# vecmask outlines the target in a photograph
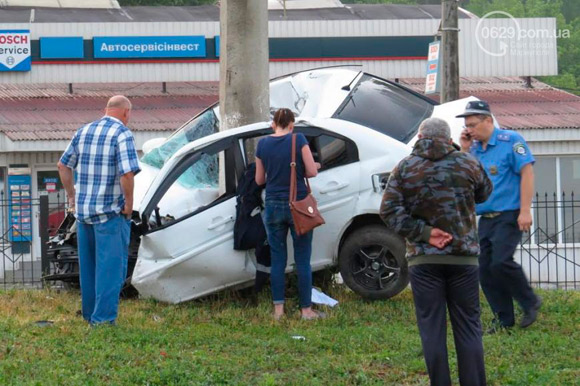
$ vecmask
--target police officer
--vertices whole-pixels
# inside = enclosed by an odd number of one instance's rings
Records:
[[[535,295],[528,282],[520,265],[514,261],[513,255],[521,239],[523,231],[529,231],[532,222],[531,204],[534,187],[533,164],[535,160],[522,136],[514,131],[500,129],[495,126],[488,103],[484,101],[472,101],[467,104],[465,112],[456,117],[465,117],[465,129],[461,132],[460,144],[463,152],[469,152],[480,160],[494,186],[493,192],[487,201],[476,206],[476,213],[481,216],[479,223],[479,234],[481,251],[479,261],[481,286],[496,318],[492,327],[488,332],[493,333],[503,328],[511,328],[515,323],[513,303],[514,298],[525,312],[519,326],[525,328],[535,322],[541,303],[541,298]]]

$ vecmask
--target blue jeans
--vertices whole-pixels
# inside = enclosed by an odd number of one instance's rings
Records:
[[[293,237],[294,255],[298,280],[299,304],[300,308],[306,308],[311,306],[312,281],[312,273],[310,263],[311,255],[312,231],[299,237],[295,232],[288,200],[270,200],[266,199],[265,208],[264,220],[271,252],[271,281],[272,295],[274,304],[283,304],[285,299],[284,295],[285,291],[285,270],[287,263],[287,238],[289,228]]]
[[[82,312],[83,318],[92,324],[109,323],[114,323],[117,317],[120,292],[127,273],[128,257],[128,250],[130,235],[130,221],[124,215],[118,215],[103,223],[91,224],[77,223],[78,229],[77,235],[78,241]]]

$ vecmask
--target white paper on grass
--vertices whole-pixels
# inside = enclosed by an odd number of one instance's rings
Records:
[[[312,288],[312,293],[311,300],[313,303],[327,305],[331,307],[333,307],[337,305],[338,301],[330,297],[319,290],[315,288]]]

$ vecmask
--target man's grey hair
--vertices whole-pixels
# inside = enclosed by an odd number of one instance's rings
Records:
[[[419,129],[419,133],[422,134],[423,138],[437,139],[441,139],[447,141],[451,138],[450,128],[448,124],[445,120],[438,118],[428,118],[423,121],[420,125]]]

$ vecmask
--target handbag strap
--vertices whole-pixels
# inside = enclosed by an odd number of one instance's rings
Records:
[[[291,158],[291,161],[290,165],[291,169],[290,184],[290,195],[289,199],[291,203],[297,200],[297,183],[296,160],[296,134],[292,134]],[[308,178],[305,177],[306,184],[308,193],[309,194],[312,192],[310,187]]]

